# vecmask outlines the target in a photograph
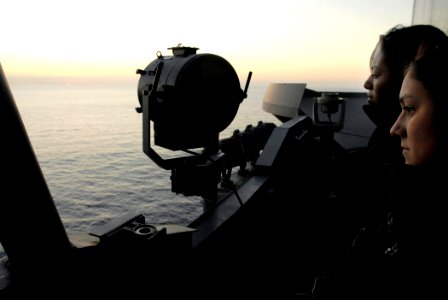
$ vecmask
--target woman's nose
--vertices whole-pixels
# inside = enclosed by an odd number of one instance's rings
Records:
[[[395,122],[390,129],[390,135],[393,136],[402,136],[402,132],[403,128],[401,122],[401,114],[400,114]]]
[[[370,75],[366,80],[364,83],[364,88],[368,90],[371,90],[373,86],[372,83],[372,76]]]

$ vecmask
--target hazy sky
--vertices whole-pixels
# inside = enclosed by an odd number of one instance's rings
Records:
[[[368,73],[368,59],[380,35],[396,24],[411,25],[413,0],[230,0],[222,1],[200,0],[134,0],[118,1],[78,0],[74,1],[52,0],[7,0],[2,2],[0,24],[2,31],[0,42],[0,61],[7,76],[26,76],[36,78],[43,76],[95,76],[101,78],[115,76],[134,80],[136,68],[144,68],[156,58],[156,52],[161,51],[165,55],[171,54],[167,48],[180,44],[200,48],[198,53],[212,53],[222,56],[232,64],[243,82],[249,71],[253,71],[253,80],[264,82],[306,82],[312,88],[337,88],[362,89],[362,84]]]

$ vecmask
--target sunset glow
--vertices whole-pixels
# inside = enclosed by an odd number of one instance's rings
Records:
[[[13,0],[3,3],[0,24],[3,29],[0,51],[0,61],[8,76],[48,77],[92,76],[103,77],[111,76],[129,78],[135,77],[135,69],[144,67],[156,58],[156,52],[160,51],[165,55],[171,55],[167,48],[180,44],[201,48],[198,53],[213,53],[224,57],[232,64],[243,81],[250,70],[254,72],[254,80],[266,82],[307,82],[313,85],[329,84],[343,88],[355,88],[361,85],[368,73],[368,59],[379,35],[398,24],[409,25],[411,21],[412,0],[381,1],[330,0],[308,1],[304,0],[250,1],[229,0],[217,5],[205,0],[179,1],[102,1],[80,0],[71,2],[46,0],[36,1]]]

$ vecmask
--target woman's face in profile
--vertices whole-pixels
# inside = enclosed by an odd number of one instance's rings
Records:
[[[401,82],[401,78],[397,82],[397,79],[393,77],[393,73],[389,66],[386,62],[381,40],[380,40],[376,46],[370,58],[370,74],[364,84],[364,88],[368,90],[368,103],[372,106],[376,108],[376,110],[379,114],[380,122],[389,126],[394,122],[398,114],[398,94]]]
[[[401,146],[403,150],[403,154],[406,164],[411,165],[427,165],[433,158],[436,145],[436,140],[434,122],[434,103],[426,89],[420,81],[416,80],[412,68],[407,73],[404,79],[400,93],[400,102],[402,110],[398,118],[392,127],[390,133],[401,138]]]
[[[371,56],[370,61],[370,74],[366,81],[365,80],[364,86],[368,91],[368,103],[374,105],[381,105],[385,98],[384,94],[388,95],[387,94],[388,88],[388,84],[390,81],[390,71],[384,59],[384,55],[381,46],[381,40],[375,48]]]

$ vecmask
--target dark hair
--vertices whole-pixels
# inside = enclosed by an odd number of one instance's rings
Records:
[[[431,42],[440,40],[446,37],[446,35],[443,31],[436,27],[431,25],[414,25],[406,27],[398,25],[389,30],[381,39],[381,45],[385,61],[393,75],[393,77],[402,80],[404,76],[404,72],[409,63],[414,60],[422,43],[426,41]]]
[[[448,97],[447,91],[448,79],[448,38],[446,35],[445,38],[438,41],[428,42],[422,43],[414,61],[409,65],[413,70],[413,75],[417,80],[421,82],[431,96],[434,101],[441,102],[447,102],[442,100],[443,97]]]
[[[444,35],[438,39],[426,40],[421,43],[415,58],[409,65],[405,72],[410,72],[410,76],[421,82],[433,101],[435,107],[434,116],[436,135],[440,137],[439,142],[444,144],[445,148],[448,144],[448,126],[446,126],[446,116],[448,109],[448,95],[447,91],[448,81],[448,36]]]

